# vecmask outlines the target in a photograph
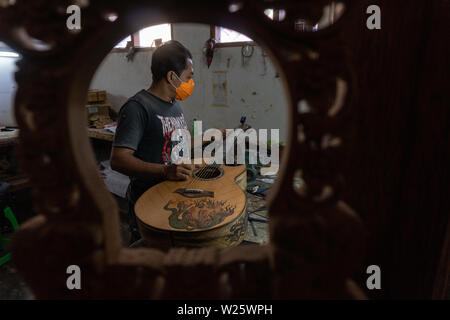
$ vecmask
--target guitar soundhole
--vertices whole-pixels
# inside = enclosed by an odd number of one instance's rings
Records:
[[[212,180],[220,178],[223,174],[223,170],[220,167],[216,166],[208,165],[206,166],[201,168],[194,172],[194,176],[196,179],[205,180]]]

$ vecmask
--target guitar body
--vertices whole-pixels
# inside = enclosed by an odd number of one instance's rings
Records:
[[[184,181],[166,181],[156,185],[145,192],[136,202],[135,211],[139,230],[148,246],[166,250],[173,246],[184,247],[202,247],[211,246],[222,248],[236,246],[242,242],[245,236],[247,229],[246,198],[246,166],[211,165],[195,170],[192,177]]]

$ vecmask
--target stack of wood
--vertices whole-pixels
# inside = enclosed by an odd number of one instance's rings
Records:
[[[103,129],[105,125],[115,121],[111,118],[112,110],[112,106],[106,98],[106,91],[102,90],[88,90],[88,103],[86,106],[86,110],[88,118],[88,126],[91,128]]]
[[[99,114],[95,114],[89,117],[89,127],[98,129],[102,129],[106,126],[105,125],[112,123],[114,121],[108,116]]]

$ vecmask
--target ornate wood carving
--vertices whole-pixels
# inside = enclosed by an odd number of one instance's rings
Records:
[[[17,0],[13,6],[4,0],[0,4],[0,38],[22,55],[16,75],[18,87],[15,103],[16,117],[21,129],[19,151],[23,166],[35,184],[34,203],[38,216],[24,224],[16,236],[13,246],[14,260],[21,274],[38,298],[264,298],[356,298],[362,295],[349,277],[362,260],[364,231],[360,218],[339,198],[345,181],[340,169],[349,139],[345,123],[354,93],[353,69],[340,30],[355,1],[345,0],[346,12],[336,24],[314,33],[294,31],[293,25],[297,17],[317,22],[327,1],[242,1],[243,7],[233,14],[227,10],[232,1],[223,0],[211,1],[192,0],[188,2],[135,0],[119,1]],[[84,125],[84,105],[90,80],[101,61],[120,39],[146,25],[164,22],[192,22],[223,25],[244,32],[266,48],[281,74],[289,100],[289,134],[288,149],[276,184],[269,200],[271,244],[263,247],[223,249],[172,249],[166,254],[156,250],[122,248],[120,243],[118,209],[99,177]],[[72,34],[66,27],[66,7],[77,2],[82,6],[82,30]],[[73,264],[79,265],[83,272],[83,290],[66,290],[66,267]],[[272,21],[263,14],[265,8],[286,9],[285,21]],[[294,174],[301,174],[305,184],[301,190],[294,190],[293,181]],[[48,47],[42,51],[32,43],[32,38],[42,40]],[[112,23],[106,16],[115,13],[119,18]]]

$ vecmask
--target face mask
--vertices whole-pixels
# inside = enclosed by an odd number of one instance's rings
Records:
[[[187,82],[183,82],[175,73],[176,76],[181,82],[180,86],[178,88],[172,85],[176,90],[177,96],[176,94],[176,99],[181,101],[186,99],[187,98],[192,94],[195,84],[192,78]]]

